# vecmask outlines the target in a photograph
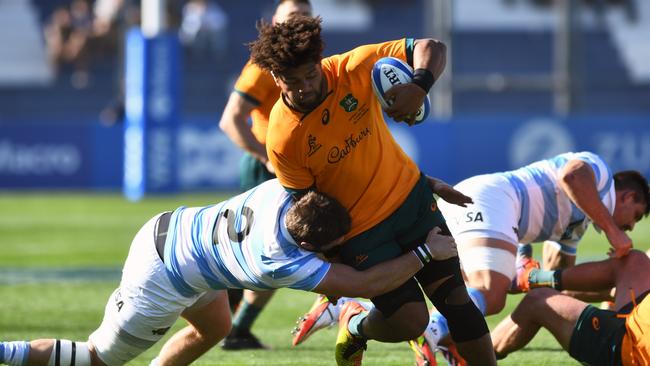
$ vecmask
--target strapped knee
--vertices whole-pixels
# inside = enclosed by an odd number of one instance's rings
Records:
[[[452,339],[456,342],[463,342],[477,339],[490,332],[481,312],[472,301],[467,293],[462,277],[457,275],[453,275],[443,282],[436,290],[431,299],[437,310],[446,318]]]
[[[91,355],[86,342],[75,342],[67,340],[62,340],[56,339],[48,362],[47,366],[71,365],[80,366],[91,366]]]

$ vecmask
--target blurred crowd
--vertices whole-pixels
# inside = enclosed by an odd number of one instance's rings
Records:
[[[70,81],[73,87],[80,89],[86,88],[90,81],[92,64],[107,61],[120,65],[123,52],[123,41],[126,30],[140,22],[140,0],[71,0],[69,4],[57,7],[48,18],[44,26],[44,37],[51,66],[57,75],[70,75]],[[180,41],[190,54],[200,57],[210,57],[219,58],[223,56],[228,46],[228,16],[214,0],[167,0],[167,26],[174,31],[178,31]]]

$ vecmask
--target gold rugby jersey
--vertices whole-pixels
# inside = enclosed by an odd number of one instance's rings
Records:
[[[402,39],[383,43],[362,46],[346,53],[325,58],[321,61],[323,73],[328,85],[327,97],[318,107],[306,114],[293,110],[280,98],[271,113],[267,138],[267,152],[281,184],[286,188],[299,190],[313,187],[337,199],[349,210],[352,218],[352,228],[347,237],[351,238],[377,224],[394,212],[404,201],[414,186],[420,175],[419,169],[394,140],[384,119],[381,107],[373,91],[371,83],[371,71],[374,64],[380,58],[390,56],[399,58],[411,64],[414,39]]]

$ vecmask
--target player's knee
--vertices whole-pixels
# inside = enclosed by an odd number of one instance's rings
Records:
[[[409,320],[406,325],[403,329],[404,334],[403,335],[404,340],[409,340],[418,338],[425,330],[427,326],[429,321],[429,317],[426,311],[421,314],[411,314],[413,315]]]
[[[499,313],[505,307],[506,301],[506,293],[497,291],[487,291],[483,292],[486,302],[486,315],[490,315]]]
[[[650,263],[650,259],[647,254],[641,251],[631,250],[627,256],[622,258],[622,266],[627,269],[630,270],[641,268],[647,268],[649,263]]]
[[[546,300],[550,297],[554,295],[558,294],[558,291],[550,288],[536,288],[525,295],[520,304],[521,307],[531,310],[531,312],[539,307],[546,306]]]
[[[89,347],[89,343],[83,342],[77,342],[66,340],[56,339],[54,342],[47,366],[64,365],[91,366],[106,366],[97,356],[94,351],[94,348]]]
[[[221,340],[227,336],[230,332],[232,327],[230,319],[229,321],[220,322],[209,327],[206,327],[202,329],[194,329],[195,337],[201,340],[203,344],[212,346],[217,344]]]
[[[456,342],[463,342],[477,339],[490,332],[481,312],[472,301],[469,296],[462,280],[459,276],[452,276],[438,286],[431,299],[436,308],[447,320],[452,339]]]

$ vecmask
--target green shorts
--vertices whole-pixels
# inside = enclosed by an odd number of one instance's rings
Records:
[[[268,180],[275,178],[275,175],[269,172],[264,164],[250,154],[250,153],[245,152],[240,161],[240,188],[242,192],[250,189]]]
[[[436,226],[444,226],[445,220],[435,204],[433,193],[425,177],[422,175],[401,206],[387,218],[373,227],[347,241],[341,248],[339,254],[343,263],[350,265],[359,270],[364,270],[376,264],[396,257],[418,245],[423,243],[429,231]]]
[[[583,310],[583,311],[578,319],[571,338],[569,348],[569,354],[575,359],[586,365],[621,366],[621,347],[622,339],[626,331],[625,322],[625,318],[618,318],[616,312],[607,310],[602,310],[590,305]]]

